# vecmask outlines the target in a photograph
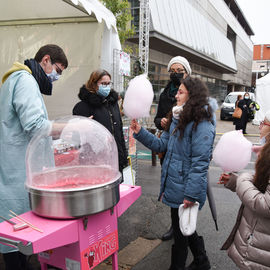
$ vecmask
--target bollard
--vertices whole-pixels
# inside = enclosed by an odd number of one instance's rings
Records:
[[[156,152],[152,151],[152,166],[156,166],[156,160],[157,160],[156,156]],[[154,128],[149,128],[148,130],[153,134],[155,135],[156,133],[156,129]]]

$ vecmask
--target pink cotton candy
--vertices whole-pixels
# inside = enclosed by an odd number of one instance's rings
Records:
[[[154,95],[152,86],[149,80],[147,79],[145,74],[137,76],[129,82],[129,85],[124,99],[123,106],[124,114],[131,119],[137,119],[143,117],[149,117],[149,113],[150,109],[153,99]]]
[[[245,168],[248,164],[251,158],[252,148],[252,143],[246,139],[243,135],[241,131],[232,131],[230,132],[224,133],[218,142],[214,150],[213,155],[213,159],[216,164],[222,168],[224,172],[236,172],[241,170]]]

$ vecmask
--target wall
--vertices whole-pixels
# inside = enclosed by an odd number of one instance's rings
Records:
[[[9,69],[13,62],[17,61],[22,62],[26,59],[34,57],[38,49],[43,45],[51,43],[56,44],[63,48],[67,56],[69,63],[68,69],[64,71],[59,81],[53,83],[53,92],[52,96],[44,96],[50,120],[60,116],[72,114],[72,108],[78,100],[77,96],[79,89],[82,85],[89,78],[90,72],[100,66],[100,60],[102,36],[104,25],[97,22],[90,22],[88,23],[67,23],[12,26],[0,26],[0,36],[5,36],[4,42],[0,42],[0,77]]]
[[[246,86],[251,86],[252,66],[252,62],[253,46],[252,42],[249,37],[243,29],[226,4],[223,0],[191,0],[195,8],[200,9],[202,13],[207,14],[208,19],[221,31],[223,32],[226,37],[227,33],[227,26],[229,25],[236,35],[236,42],[235,55],[237,66],[238,72],[235,74],[224,74],[222,79],[232,84],[238,84]],[[243,90],[241,86],[239,86],[239,90]]]
[[[270,44],[263,44],[259,45],[254,45],[253,58],[253,60],[270,60]]]

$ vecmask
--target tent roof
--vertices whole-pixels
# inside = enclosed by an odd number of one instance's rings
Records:
[[[59,19],[78,18],[89,17],[89,15],[100,23],[104,21],[109,30],[112,26],[116,31],[116,20],[114,15],[103,5],[97,0],[29,0],[2,0],[0,3],[0,26],[14,23],[14,21],[19,21],[40,20],[44,19],[48,20]]]
[[[256,86],[258,86],[258,84],[270,84],[270,73],[269,73],[264,76],[256,80]]]

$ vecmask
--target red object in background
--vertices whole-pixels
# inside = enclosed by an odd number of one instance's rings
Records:
[[[60,154],[56,154],[56,152],[54,156],[55,160],[55,165],[58,166],[63,166],[72,162],[72,165],[78,165],[79,163],[79,151],[75,149],[76,150],[71,150]]]

